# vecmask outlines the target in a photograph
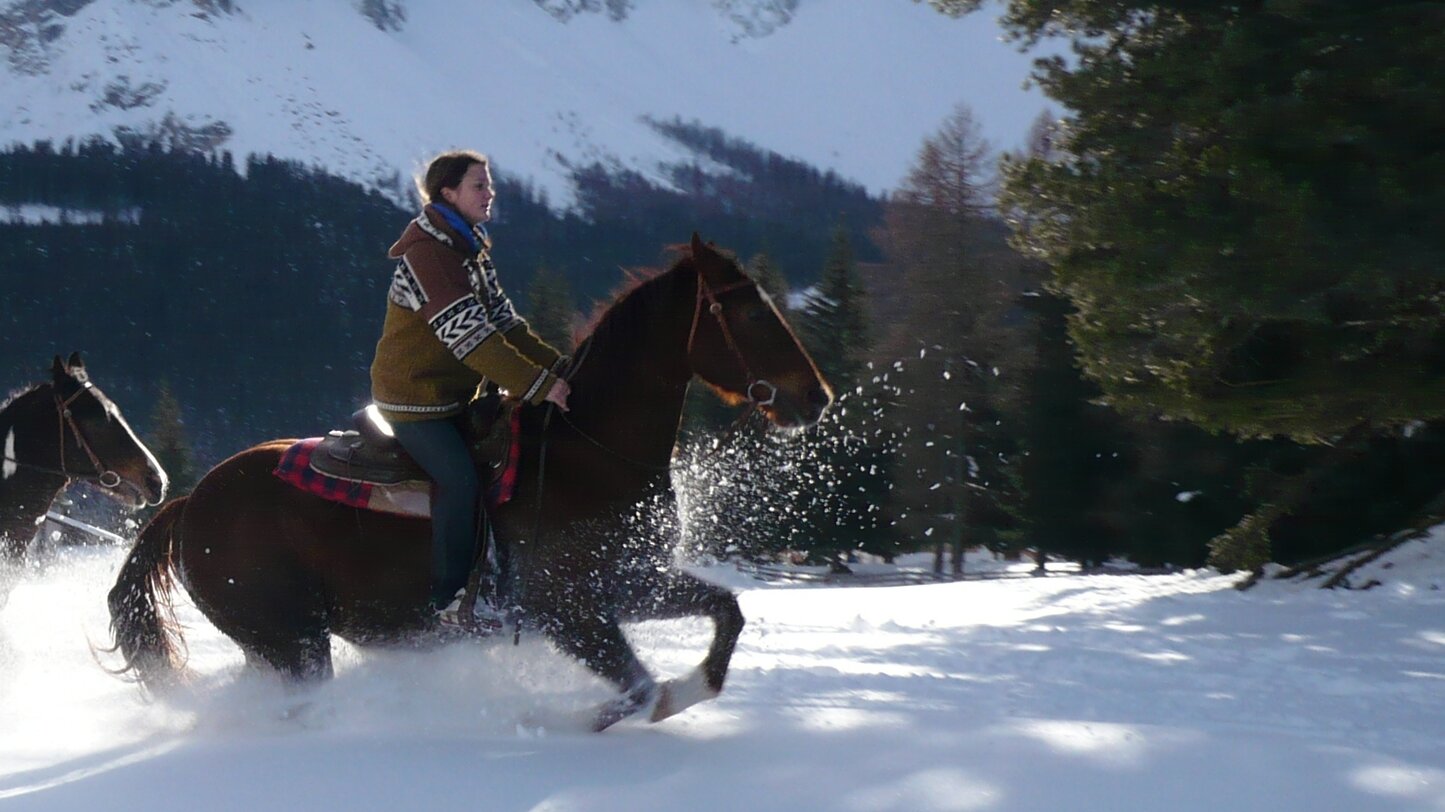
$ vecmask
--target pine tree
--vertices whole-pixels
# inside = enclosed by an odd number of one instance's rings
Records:
[[[840,225],[833,233],[833,246],[816,289],[806,297],[798,322],[810,353],[839,398],[816,432],[819,449],[812,463],[817,465],[820,488],[813,492],[814,503],[799,509],[807,517],[810,555],[842,564],[856,549],[889,556],[897,551],[897,537],[884,508],[891,485],[891,437],[880,423],[879,391],[872,383],[866,360],[872,346],[866,306],[867,293],[862,284],[847,231]]]
[[[537,268],[528,290],[531,311],[528,321],[533,330],[547,343],[562,352],[570,352],[572,348],[572,330],[576,315],[569,286],[565,277],[542,266]]]
[[[1243,436],[1287,435],[1314,444],[1445,415],[1445,318],[1445,243],[1420,237],[1445,223],[1445,191],[1431,179],[1445,172],[1445,147],[1432,135],[1445,125],[1445,37],[1425,4],[1397,1],[1368,4],[1201,4],[1163,14],[1141,14],[1154,3],[1014,0],[1008,23],[1021,36],[1034,37],[1073,25],[1098,33],[1078,46],[1084,59],[1040,63],[1040,85],[1075,113],[1063,124],[1059,156],[1016,162],[1008,168],[1007,198],[1036,221],[1023,244],[1053,266],[1059,287],[1079,309],[1070,326],[1087,370],[1119,408],[1167,415]]]
[[[766,253],[759,252],[750,259],[746,268],[748,274],[773,301],[780,311],[788,311],[788,302],[789,286],[783,274],[773,263]]]
[[[1038,84],[1071,113],[1055,129],[1054,154],[1006,162],[1004,203],[1021,225],[1019,245],[1053,268],[1054,286],[1076,308],[1068,327],[1086,373],[1100,384],[1105,402],[1130,413],[1163,416],[1242,437],[1283,437],[1338,448],[1362,446],[1372,437],[1445,416],[1445,244],[1437,238],[1445,221],[1445,147],[1438,135],[1445,126],[1445,39],[1436,4],[1394,0],[1371,3],[1198,3],[1161,5],[1151,0],[1009,0],[1004,26],[1030,45],[1047,36],[1071,35],[1078,59],[1044,58],[1035,63]],[[1244,550],[1221,565],[1256,563],[1270,524],[1289,514],[1290,498],[1261,492],[1262,513],[1219,539],[1215,550]],[[972,11],[978,0],[932,0],[947,14]]]
[[[889,417],[902,436],[895,500],[909,530],[926,543],[951,550],[954,572],[961,571],[964,546],[1009,547],[1008,535],[1017,535],[1018,477],[1014,420],[1032,361],[1031,320],[1019,299],[1034,283],[1028,264],[1006,247],[1002,225],[988,218],[991,202],[990,151],[969,108],[960,105],[924,141],[906,179],[885,212],[884,247],[896,279],[905,291],[904,305],[884,344],[884,357],[897,359],[891,376],[898,388],[897,402]]]
[[[167,382],[162,380],[150,418],[151,431],[146,443],[169,478],[169,493],[173,496],[185,495],[193,486],[196,478],[192,463],[193,453],[187,439],[180,405]]]
[[[840,226],[834,229],[832,247],[819,282],[815,289],[807,295],[803,307],[803,321],[808,347],[821,371],[838,386],[855,386],[864,366],[864,358],[870,339],[864,301],[866,295],[862,287],[847,230]]]

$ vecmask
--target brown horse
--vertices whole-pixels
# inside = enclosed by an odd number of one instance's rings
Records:
[[[51,380],[32,386],[11,398],[0,411],[0,539],[0,605],[8,595],[8,586],[25,555],[38,523],[60,491],[76,479],[89,482],[131,509],[163,500],[168,479],[152,454],[136,436],[117,407],[90,379],[78,352],[67,361],[54,357]]]
[[[580,344],[568,375],[573,389],[568,413],[524,406],[518,492],[491,517],[510,562],[507,594],[526,623],[621,690],[621,695],[597,711],[595,730],[649,708],[654,722],[719,692],[744,620],[733,594],[678,570],[672,559],[679,521],[669,471],[688,384],[696,375],[731,403],[749,403],[781,428],[803,428],[819,420],[832,394],[779,312],[732,258],[694,238],[674,265],[619,297]],[[163,685],[176,676],[175,629],[161,611],[176,572],[201,611],[255,663],[263,663],[298,681],[331,675],[330,634],[361,644],[383,644],[428,636],[429,527],[427,521],[360,511],[294,489],[270,474],[290,440],[258,445],[216,466],[187,498],[169,503],[143,531],[109,596],[115,644],[146,685]],[[622,621],[704,615],[714,620],[714,640],[704,661],[690,677],[658,685],[618,628]]]

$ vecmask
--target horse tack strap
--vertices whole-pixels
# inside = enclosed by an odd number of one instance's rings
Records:
[[[691,355],[700,318],[704,299],[709,302],[708,311],[716,320],[726,345],[739,363],[747,382],[746,395],[751,404],[755,406],[771,405],[777,395],[777,387],[766,380],[755,378],[747,361],[737,344],[725,317],[719,296],[732,291],[756,286],[756,281],[744,279],[716,288],[710,287],[700,270],[697,274],[698,293],[687,345],[687,354]],[[758,386],[766,387],[767,395],[761,399],[753,393]]]
[[[62,400],[58,393],[53,394],[59,420],[58,424],[59,438],[58,452],[60,463],[59,474],[70,476],[65,460],[65,429],[67,424],[78,445],[87,456],[96,470],[97,481],[102,487],[113,488],[119,485],[121,480],[118,474],[107,469],[93,449],[71,413],[70,405],[94,385],[86,380],[75,393]]]
[[[691,353],[701,314],[704,298],[709,302],[708,312],[718,321],[727,345],[738,357],[745,370],[748,368],[726,322],[722,315],[722,303],[717,299],[720,295],[737,290],[755,286],[755,281],[748,279],[743,279],[715,289],[709,286],[701,271],[697,271],[698,292],[694,314],[687,344],[687,352]]]

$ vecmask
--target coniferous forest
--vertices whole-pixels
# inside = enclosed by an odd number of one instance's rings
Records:
[[[0,220],[0,263],[8,279],[0,313],[7,336],[0,371],[12,389],[39,379],[54,354],[78,349],[88,355],[99,381],[121,403],[152,404],[164,384],[182,405],[199,460],[211,464],[262,437],[317,434],[340,423],[369,397],[368,368],[382,319],[392,264],[385,251],[416,211],[323,172],[264,157],[251,157],[238,168],[229,154],[214,156],[92,143],[17,147],[0,154],[0,208],[41,205],[60,211],[45,224]],[[561,282],[572,310],[584,312],[623,281],[625,271],[669,262],[667,246],[686,242],[693,231],[746,257],[765,250],[802,285],[819,272],[832,225],[843,222],[860,235],[879,220],[882,205],[859,187],[771,155],[771,171],[817,205],[818,223],[794,222],[781,202],[749,214],[749,188],[692,198],[598,166],[578,168],[579,211],[557,215],[530,186],[499,174],[494,256],[518,305],[530,310],[530,283],[539,270]],[[140,426],[146,425],[145,413],[129,415]]]
[[[964,105],[922,138],[913,168],[888,198],[697,123],[657,119],[650,124],[700,158],[660,167],[667,184],[603,163],[572,166],[577,205],[564,212],[499,166],[495,256],[513,296],[543,334],[565,344],[570,322],[619,283],[626,269],[660,265],[694,231],[735,252],[782,304],[841,397],[830,416],[800,444],[744,438],[731,453],[740,471],[702,511],[715,525],[698,543],[712,553],[758,556],[790,549],[843,567],[855,552],[935,551],[937,569],[959,571],[966,546],[1054,556],[1096,566],[1120,556],[1144,566],[1297,564],[1353,546],[1382,543],[1445,518],[1445,234],[1441,219],[1443,47],[1422,3],[1189,5],[1141,17],[1147,3],[1013,0],[1004,25],[1026,43],[1067,30],[1091,31],[1077,61],[1040,60],[1038,82],[1067,111],[1041,116],[1024,148],[997,155]],[[383,253],[413,211],[320,171],[274,160],[94,143],[16,146],[0,154],[0,209],[42,205],[61,214],[44,224],[0,217],[2,376],[14,388],[38,379],[54,353],[86,351],[97,380],[159,444],[202,468],[262,438],[321,434],[362,404],[391,268]],[[685,421],[691,439],[722,434],[731,413],[699,394]],[[933,0],[943,13],[970,13],[976,0]]]

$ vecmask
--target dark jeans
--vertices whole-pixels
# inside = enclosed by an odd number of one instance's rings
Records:
[[[431,599],[435,607],[445,606],[459,588],[464,588],[477,551],[478,528],[481,522],[480,481],[460,427],[459,418],[392,423],[396,438],[409,455],[429,474],[436,484],[432,508],[432,564]]]

